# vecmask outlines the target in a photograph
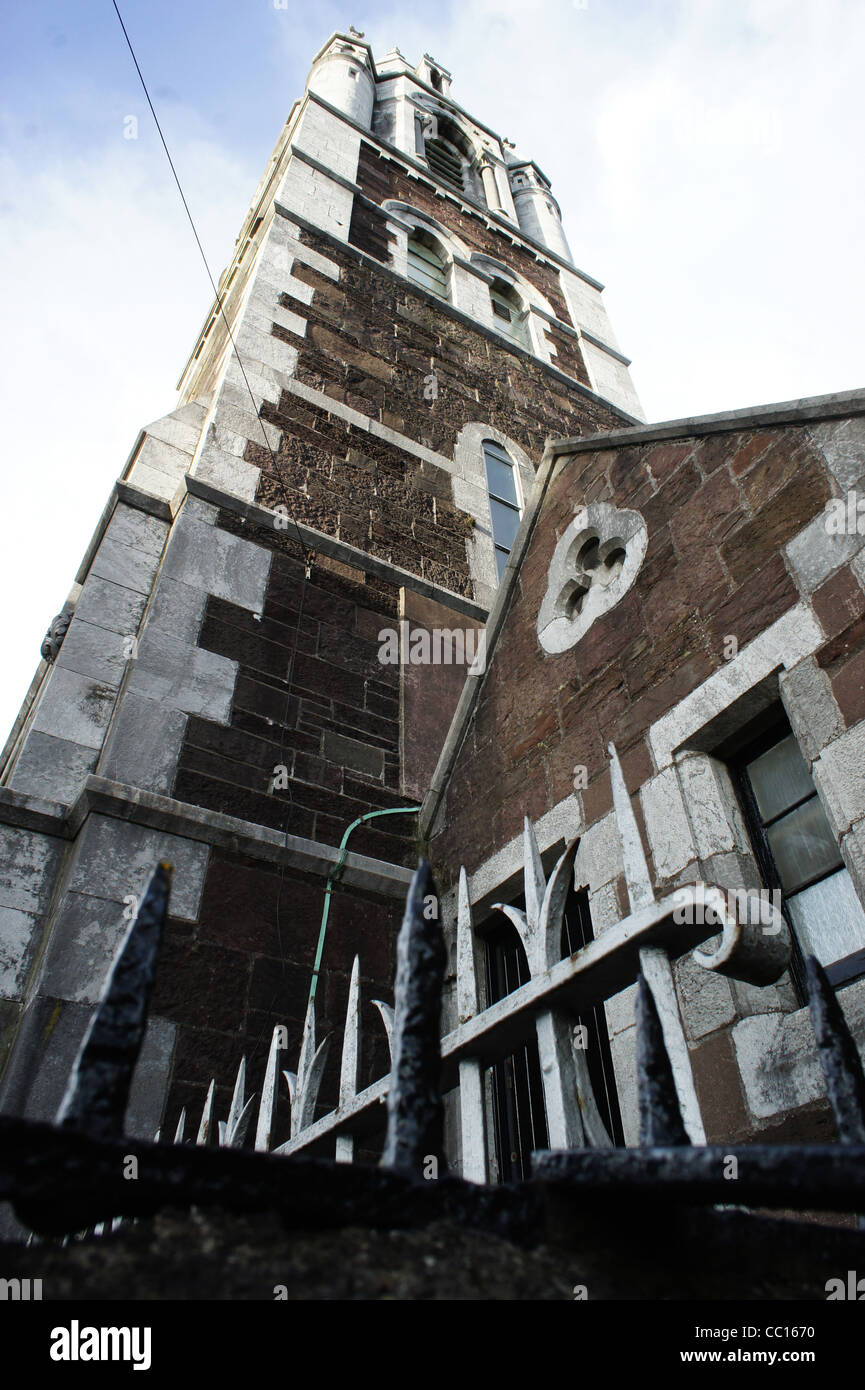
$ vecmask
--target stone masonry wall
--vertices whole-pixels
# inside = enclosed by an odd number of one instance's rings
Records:
[[[151,1011],[176,1028],[172,1075],[163,1124],[163,1132],[173,1134],[182,1108],[187,1107],[187,1129],[196,1130],[211,1077],[217,1081],[216,1115],[227,1116],[239,1060],[247,1059],[247,1094],[260,1093],[273,1029],[277,1022],[286,1026],[288,1047],[281,1066],[296,1070],[324,901],[324,879],[289,870],[282,876],[273,866],[225,851],[215,851],[209,863],[197,922],[169,920],[161,951]],[[393,1002],[394,943],[402,909],[398,901],[338,887],[333,896],[316,999],[317,1040],[335,1034],[320,1092],[321,1114],[337,1103],[340,1050],[353,958],[360,957],[361,1021],[360,1089],[387,1072],[389,1064],[385,1033],[372,998]],[[274,1133],[278,1143],[289,1137],[290,1111],[282,1081]]]
[[[173,788],[175,798],[335,846],[352,820],[370,810],[405,804],[400,788],[399,667],[379,663],[377,632],[397,623],[399,588],[373,576],[319,555],[303,593],[303,613],[297,630],[303,574],[298,542],[288,534],[253,526],[224,511],[218,524],[274,551],[261,613],[256,614],[215,596],[208,600],[198,641],[202,648],[239,664],[228,724],[193,716],[188,720]],[[356,831],[351,848],[395,864],[410,860],[416,831],[410,817],[394,817]],[[271,788],[277,766],[284,766],[291,785]],[[297,631],[297,654],[291,661]]]
[[[788,427],[579,454],[561,465],[550,487],[512,599],[506,629],[498,643],[448,795],[447,827],[434,842],[436,856],[449,864],[453,847],[459,845],[467,867],[480,863],[517,833],[524,813],[537,817],[572,792],[575,764],[587,768],[588,787],[581,795],[583,822],[588,827],[612,809],[606,742],[615,741],[632,793],[656,771],[647,736],[649,727],[725,663],[724,637],[735,635],[739,649],[799,602],[802,583],[782,551],[822,509],[832,492],[832,481],[823,457],[805,428]],[[613,611],[598,619],[574,648],[558,656],[547,655],[539,646],[536,623],[553,548],[579,504],[602,500],[641,511],[648,528],[648,550],[634,584]],[[845,638],[855,638],[863,594],[851,572],[840,571],[814,594],[815,608],[834,607],[835,634],[817,659],[839,663],[834,677],[843,690]],[[469,811],[482,783],[498,807],[496,817],[475,820]],[[841,588],[850,609],[832,600]]]
[[[780,699],[806,758],[860,900],[865,901],[865,573],[862,537],[854,526],[837,535],[827,528],[825,505],[865,479],[865,430],[860,417],[824,419],[817,410],[774,427],[740,426],[581,452],[558,461],[434,827],[430,850],[441,883],[452,881],[461,863],[487,888],[493,863],[508,872],[524,813],[540,824],[542,849],[556,835],[581,835],[576,881],[588,883],[596,935],[629,910],[613,817],[607,743],[617,745],[657,889],[663,892],[688,879],[701,878],[731,887],[760,886],[759,872],[724,765],[712,751],[760,709]],[[709,1140],[763,1136],[809,1140],[833,1137],[807,1018],[787,979],[762,990],[717,976],[683,957],[677,967],[677,985]],[[549,656],[538,643],[537,620],[554,546],[580,505],[596,500],[640,511],[648,527],[648,552],[631,588],[570,650]],[[633,989],[606,1004],[627,1136],[635,1135]],[[865,981],[858,980],[839,993],[854,1032],[865,1049]],[[574,792],[574,768],[585,768],[588,786]],[[493,815],[477,815],[479,803],[495,808]]]
[[[454,504],[453,473],[400,447],[400,435],[447,461],[453,458],[459,432],[469,421],[481,421],[515,441],[537,462],[548,436],[592,430],[615,423],[615,413],[549,372],[545,364],[453,314],[431,295],[320,234],[305,229],[302,241],[340,267],[338,283],[307,266],[295,266],[292,278],[313,290],[309,306],[287,293],[280,301],[304,321],[303,333],[274,323],[272,334],[298,351],[294,380],[334,402],[333,410],[284,390],[277,409],[264,408],[263,419],[283,431],[275,471],[269,453],[253,439],[245,457],[262,470],[256,500],[267,506],[286,505],[300,519],[461,594],[473,593],[465,549],[474,519]],[[367,419],[378,421],[393,437],[370,434]]]
[[[490,226],[483,217],[472,214],[452,201],[446,201],[424,182],[409,176],[398,163],[363,143],[360,149],[357,180],[359,188],[376,204],[391,199],[399,199],[428,214],[459,235],[462,240],[474,250],[500,261],[534,285],[547,299],[558,318],[568,326],[575,327],[560,286],[559,272],[551,263],[541,260],[528,248],[512,240],[503,232]],[[556,365],[586,385],[589,379],[578,346],[575,342]],[[566,339],[561,333],[556,343],[557,351]]]

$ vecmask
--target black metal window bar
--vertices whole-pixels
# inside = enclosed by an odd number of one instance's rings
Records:
[[[529,1022],[525,1038],[514,1051],[490,1068],[495,1152],[500,1182],[508,1182],[529,1177],[532,1151],[547,1147],[548,1139],[539,1053],[534,1029]],[[506,920],[484,937],[484,946],[488,1003],[492,1005],[528,982],[530,975],[524,951],[515,930]]]
[[[506,1182],[530,1177],[532,1152],[549,1147],[541,1067],[536,1033],[530,1022],[524,1040],[513,1053],[490,1068],[491,1078],[495,1151],[500,1181]],[[574,1017],[574,1030],[584,1030],[578,1039],[585,1053],[592,1090],[606,1131],[617,1147],[625,1143],[604,1007],[602,1003],[593,1005]],[[530,975],[525,953],[514,928],[504,920],[483,936],[488,1004],[494,1004],[529,981]],[[587,889],[570,887],[562,915],[560,954],[563,959],[586,947],[594,940]],[[510,905],[523,910],[526,903],[523,894]]]

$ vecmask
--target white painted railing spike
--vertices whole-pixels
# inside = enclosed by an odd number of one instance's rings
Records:
[[[360,966],[359,957],[355,955],[353,964],[346,1010],[346,1017],[341,1058],[340,1075],[339,1102],[342,1107],[355,1097],[357,1088],[359,1051],[359,974]]]
[[[255,1150],[259,1152],[267,1152],[270,1147],[274,1117],[281,1047],[281,1039],[285,1031],[283,1025],[275,1025],[273,1032],[266,1067],[258,1115],[254,1145]]]
[[[212,1127],[215,1091],[215,1078],[210,1083],[203,1109],[196,1141],[197,1146],[207,1146]]]
[[[385,1030],[389,1054],[389,1060],[392,1061],[393,1048],[394,1012],[393,1007],[380,1000],[375,999],[371,1001],[377,1008],[381,1017]]]
[[[461,867],[458,888],[457,949],[457,1003],[459,1019],[462,1023],[479,1012],[479,996],[474,957],[473,926],[466,870]]]
[[[524,819],[524,881],[526,905],[526,914],[530,935],[534,936],[538,929],[546,883],[543,867],[534,828],[527,815]]]
[[[310,999],[307,1010],[297,1074],[284,1072],[291,1097],[291,1138],[295,1137],[312,1122],[319,1090],[330,1042],[329,1034],[316,1049],[315,1030],[315,1011],[314,1000]]]

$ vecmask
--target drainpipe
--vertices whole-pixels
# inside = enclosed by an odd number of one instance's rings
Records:
[[[314,1000],[322,959],[331,900],[334,886],[345,864],[348,840],[355,828],[368,821],[381,816],[399,814],[419,814],[420,807],[387,808],[369,812],[355,819],[344,832],[340,846],[340,856],[328,875],[316,954],[309,995],[309,1003]]]

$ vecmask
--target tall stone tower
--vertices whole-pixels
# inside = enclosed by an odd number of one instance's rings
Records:
[[[0,1108],[50,1119],[121,936],[157,860],[175,865],[172,913],[127,1128],[142,1136],[173,1127],[182,1105],[200,1104],[214,1075],[224,1103],[240,1055],[263,1059],[274,1022],[284,1022],[296,1049],[320,949],[319,1028],[341,1019],[354,953],[361,956],[363,1008],[392,994],[394,933],[416,844],[416,808],[427,787],[465,679],[464,665],[415,663],[405,649],[413,632],[472,633],[485,622],[547,439],[633,424],[640,408],[605,314],[598,282],[574,265],[547,177],[453,99],[450,72],[427,54],[414,68],[396,48],[377,62],[360,34],[334,34],[315,57],[306,89],[282,130],[181,379],[179,408],[142,430],[97,526],[4,752],[0,801],[0,1013],[4,1063]],[[384,1044],[360,1058],[364,1084],[385,1070]],[[400,660],[384,660],[383,634],[400,632]],[[321,926],[327,882],[336,884],[325,938]],[[354,821],[387,810],[352,830],[343,864],[338,847]],[[479,784],[477,814],[496,818]]]

